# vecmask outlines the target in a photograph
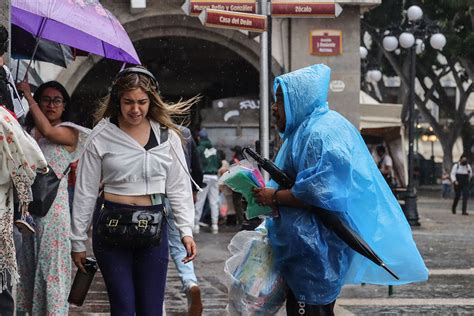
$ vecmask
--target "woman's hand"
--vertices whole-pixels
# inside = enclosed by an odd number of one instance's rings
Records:
[[[272,201],[274,192],[275,192],[275,189],[269,188],[255,188],[251,191],[253,191],[253,195],[257,203],[261,206],[274,206]]]
[[[86,252],[84,251],[82,252],[71,252],[72,259],[74,263],[78,269],[85,273],[87,273],[87,271],[85,269],[84,265],[86,261]]]
[[[26,81],[21,81],[16,84],[17,90],[21,91],[24,95],[26,99],[32,95],[31,90],[31,88],[28,82]]]
[[[182,242],[186,250],[187,254],[188,255],[184,258],[182,260],[183,263],[187,263],[195,259],[195,258],[197,254],[197,248],[195,242],[193,238],[189,236],[185,236],[182,238]]]

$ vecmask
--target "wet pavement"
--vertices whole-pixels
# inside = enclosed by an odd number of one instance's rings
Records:
[[[428,191],[419,193],[418,205],[421,227],[413,228],[414,238],[430,271],[430,279],[426,282],[394,287],[390,297],[387,286],[361,285],[346,285],[337,301],[336,315],[417,315],[421,314],[438,315],[474,315],[474,200],[468,207],[471,216],[453,215],[450,211],[451,200],[443,200],[437,196],[437,192]],[[203,297],[204,315],[224,315],[227,297],[223,270],[224,262],[228,257],[227,245],[237,230],[232,227],[223,227],[218,235],[213,235],[203,229],[196,239],[199,249],[199,258],[194,262]],[[99,272],[83,308],[71,307],[71,315],[108,315],[108,302],[103,282]],[[181,291],[181,285],[173,264],[170,262],[169,268],[166,298],[167,315],[186,315],[187,302],[186,297]]]

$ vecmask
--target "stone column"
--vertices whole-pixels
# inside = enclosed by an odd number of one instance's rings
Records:
[[[0,24],[4,25],[8,30],[9,32],[10,37],[11,35],[10,12],[10,1],[1,1],[0,4]],[[5,63],[7,64],[9,63],[10,49],[8,49],[8,52],[4,55]],[[11,42],[12,41],[8,42],[11,43]]]

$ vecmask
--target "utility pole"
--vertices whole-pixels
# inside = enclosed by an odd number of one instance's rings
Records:
[[[268,54],[269,50],[269,35],[268,31],[263,31],[260,36],[260,153],[265,158],[269,158],[269,103],[269,58]],[[267,0],[262,0],[259,2],[260,6],[260,15],[269,16],[268,4]],[[267,19],[267,23],[272,22]],[[268,24],[267,25],[268,30]]]

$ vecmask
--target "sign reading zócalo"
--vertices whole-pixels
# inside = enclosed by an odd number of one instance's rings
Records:
[[[239,30],[245,30],[253,32],[265,32],[267,25],[267,19],[265,15],[251,14],[221,10],[207,9],[202,11],[199,17],[203,25],[211,27],[220,28],[234,29]]]
[[[208,9],[212,9],[230,11],[248,13],[256,13],[256,0],[193,0],[186,0],[182,7],[182,8],[186,13],[188,15],[194,16],[198,16],[203,10]]]
[[[334,2],[305,1],[279,0],[273,0],[271,3],[271,15],[275,17],[319,17],[334,18],[340,15],[342,11],[342,7],[338,4]]]
[[[342,54],[342,32],[338,30],[313,30],[310,35],[310,52],[312,55],[323,56],[334,56]]]

